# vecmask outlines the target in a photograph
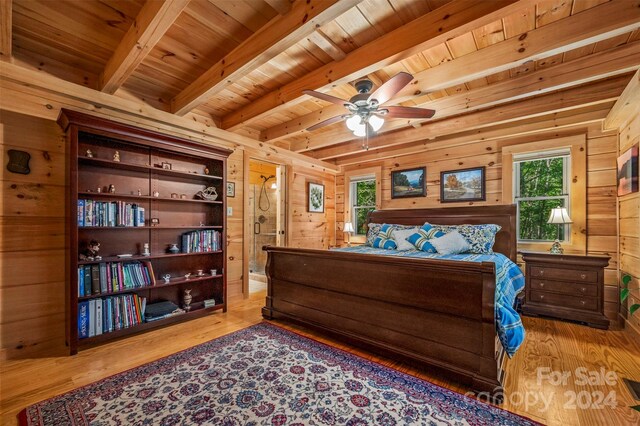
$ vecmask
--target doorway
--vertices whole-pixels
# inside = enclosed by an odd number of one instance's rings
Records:
[[[248,210],[248,224],[250,228],[248,273],[249,271],[249,293],[261,290],[266,287],[265,269],[267,257],[262,247],[266,245],[279,246],[285,245],[285,225],[286,219],[285,196],[285,167],[277,164],[250,159],[249,163]]]

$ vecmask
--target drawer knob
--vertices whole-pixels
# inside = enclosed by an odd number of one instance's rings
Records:
[[[541,288],[544,287],[544,282],[541,282],[539,285]]]
[[[581,300],[581,303],[583,306],[587,303],[585,301]]]
[[[581,279],[585,279],[586,278],[586,274],[581,274]]]
[[[544,295],[540,295],[540,298],[541,300],[544,299]]]
[[[544,275],[544,270],[540,270],[539,273],[540,276]]]
[[[586,288],[584,287],[583,287],[579,290],[584,293],[585,291],[586,293]]]

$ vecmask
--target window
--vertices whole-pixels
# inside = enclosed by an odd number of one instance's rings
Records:
[[[514,200],[517,206],[518,234],[518,241],[551,241],[557,238],[561,241],[568,240],[569,232],[567,224],[562,226],[546,223],[552,208],[566,207],[571,217],[568,177],[570,169],[570,149],[566,149],[537,153],[516,154],[513,158],[513,176]]]
[[[353,179],[350,181],[351,209],[351,220],[355,231],[355,235],[366,235],[367,231],[366,223],[366,219],[369,212],[375,210],[376,206],[376,181],[374,176],[362,177],[358,179]]]

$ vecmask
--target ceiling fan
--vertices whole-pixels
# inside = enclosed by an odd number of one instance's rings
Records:
[[[372,94],[373,83],[368,79],[359,80],[354,84],[358,93],[347,101],[331,95],[311,90],[304,90],[303,93],[332,103],[344,106],[349,113],[327,119],[306,129],[311,131],[346,119],[346,126],[358,137],[374,135],[381,127],[384,122],[384,117],[395,118],[425,119],[430,118],[435,114],[435,110],[402,106],[383,106],[414,78],[410,73],[400,72],[379,87]]]

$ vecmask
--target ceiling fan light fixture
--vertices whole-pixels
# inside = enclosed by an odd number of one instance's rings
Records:
[[[368,121],[371,126],[376,133],[382,126],[384,124],[384,120],[383,118],[376,115],[371,115]]]
[[[362,120],[360,116],[356,114],[354,114],[346,120],[346,124],[348,128],[352,131],[356,131],[359,127],[363,126]]]
[[[357,128],[353,131],[355,137],[364,137],[366,134],[366,126],[367,125],[363,124]]]

